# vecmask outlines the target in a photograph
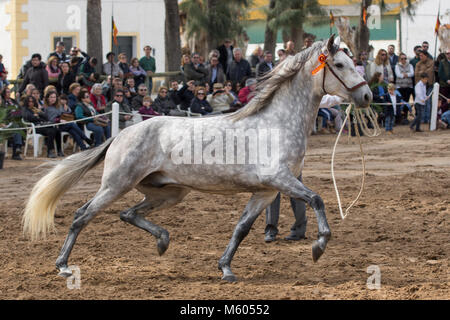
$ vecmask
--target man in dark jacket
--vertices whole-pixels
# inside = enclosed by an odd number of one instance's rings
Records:
[[[20,95],[24,91],[27,85],[31,83],[39,90],[42,95],[44,89],[48,84],[49,82],[48,78],[48,74],[45,68],[41,63],[41,55],[36,53],[32,55],[31,63],[32,67],[28,69],[26,73],[23,81],[19,89]]]
[[[181,99],[178,94],[178,81],[176,80],[172,80],[170,83],[170,88],[168,94],[169,98],[173,101],[176,106],[180,104],[181,103]]]
[[[50,53],[47,59],[47,61],[50,57],[55,56],[59,59],[59,63],[63,62],[68,60],[68,56],[67,58],[65,51],[65,46],[63,42],[62,41],[58,41],[56,45],[56,48],[54,52]]]
[[[133,116],[131,115],[132,111],[130,106],[124,102],[124,98],[125,92],[121,89],[119,89],[115,91],[113,100],[106,105],[105,111],[106,113],[112,111],[112,104],[116,102],[119,104],[119,113],[130,113],[126,115],[124,114],[119,114],[119,128],[124,130],[127,126],[132,125],[132,124],[131,120]]]
[[[143,105],[143,99],[147,94],[148,90],[145,84],[144,85],[143,83],[138,86],[138,94],[132,99],[131,106],[133,110],[138,111]]]
[[[218,50],[220,54],[219,59],[220,64],[221,64],[224,71],[227,75],[228,69],[228,68],[231,64],[233,60],[233,50],[232,41],[228,39],[226,39],[223,45],[220,46],[216,49]]]
[[[256,70],[256,76],[259,77],[260,77],[269,72],[273,69],[273,60],[272,62],[273,57],[271,52],[267,51],[264,54],[264,61],[257,65]]]
[[[191,63],[184,66],[184,70],[185,78],[186,82],[192,80],[194,80],[198,82],[205,82],[208,75],[208,71],[203,64],[200,63],[199,60],[200,57],[198,53],[192,53]]]
[[[219,83],[224,84],[226,80],[226,79],[222,66],[219,62],[219,60],[217,57],[213,57],[210,59],[210,63],[208,67],[208,73],[207,82],[208,82],[211,89],[212,91],[213,86],[215,83]]]
[[[242,55],[242,51],[240,48],[236,48],[234,49],[233,50],[234,60],[231,65],[228,72],[228,79],[236,83],[236,82],[241,83],[244,78],[246,78],[251,77],[252,71],[251,73],[251,68],[249,62],[245,59],[244,59]]]

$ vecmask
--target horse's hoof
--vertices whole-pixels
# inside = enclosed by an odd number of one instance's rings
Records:
[[[222,280],[224,280],[230,282],[230,283],[235,282],[237,281],[237,277],[233,274],[231,274],[227,273],[229,274],[224,274],[222,278]]]
[[[169,246],[169,234],[167,233],[163,233],[159,239],[157,241],[157,249],[160,256],[164,254],[165,253]]]
[[[58,274],[60,276],[67,278],[71,276],[72,276],[72,271],[67,267],[59,267],[59,271],[60,270]]]
[[[318,241],[315,241],[312,246],[312,257],[314,262],[317,262],[318,260],[324,252],[320,246]]]

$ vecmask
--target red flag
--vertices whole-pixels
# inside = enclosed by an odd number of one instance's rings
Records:
[[[362,16],[363,20],[365,26],[367,23],[367,13],[366,8],[363,8],[363,18]]]
[[[118,45],[117,38],[118,30],[115,24],[114,19],[112,16],[112,26],[113,40],[115,45]]]
[[[334,25],[334,17],[331,10],[330,11],[330,26],[333,27]]]
[[[439,28],[441,24],[440,22],[439,15],[438,13],[435,29],[435,34],[439,34],[438,33]]]

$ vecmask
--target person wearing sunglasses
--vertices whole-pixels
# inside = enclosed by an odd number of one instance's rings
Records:
[[[379,71],[382,75],[383,73],[384,80],[387,84],[394,81],[394,78],[392,69],[389,60],[388,55],[386,50],[382,49],[380,49],[375,59],[370,65],[368,78],[372,78],[375,73]]]
[[[161,86],[158,91],[158,94],[153,103],[153,107],[156,112],[160,114],[166,115],[170,115],[171,111],[176,109],[176,105],[175,104],[170,98],[168,95],[168,88],[164,86]]]
[[[122,129],[134,124],[131,113],[132,113],[131,107],[125,102],[125,93],[123,89],[119,89],[115,91],[114,96],[112,101],[107,104],[105,111],[108,112],[112,111],[112,104],[117,102],[119,105],[119,128]],[[129,113],[127,114],[121,114],[123,113]]]
[[[138,111],[141,106],[143,105],[143,98],[147,95],[149,94],[147,86],[143,83],[141,83],[138,87],[137,91],[137,95],[133,98],[131,102],[131,106],[133,110]]]
[[[194,94],[195,96],[190,105],[191,112],[195,113],[199,113],[203,115],[206,115],[214,111],[206,99],[206,94],[207,92],[205,87],[204,86],[200,86],[195,89],[195,93]]]

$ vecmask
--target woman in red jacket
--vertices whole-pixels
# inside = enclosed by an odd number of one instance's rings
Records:
[[[90,95],[90,99],[95,109],[98,113],[103,113],[106,111],[104,111],[106,107],[106,100],[104,96],[102,94],[102,88],[101,84],[97,83],[93,85]]]

